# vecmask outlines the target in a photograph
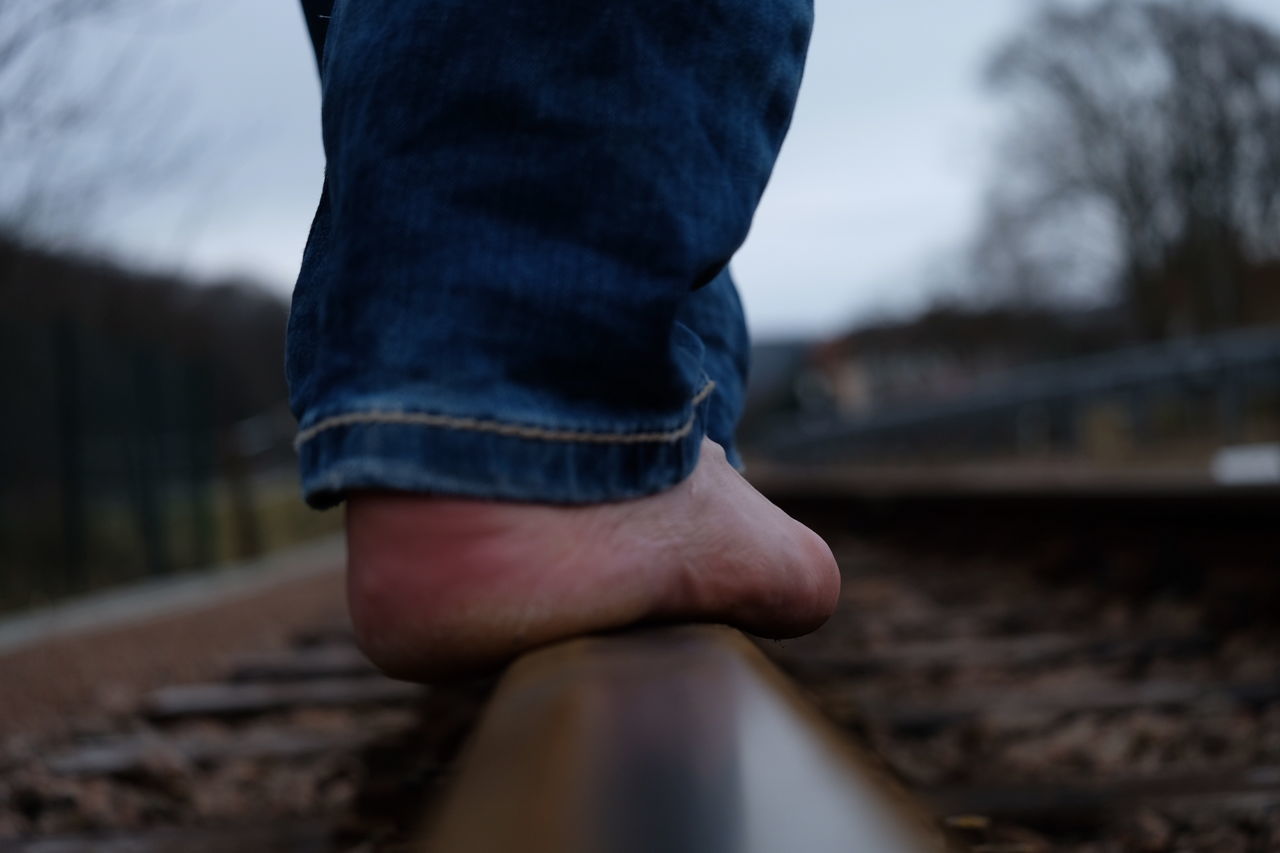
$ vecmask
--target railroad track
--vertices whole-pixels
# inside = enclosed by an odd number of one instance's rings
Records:
[[[1134,850],[1280,850],[1280,504],[1268,493],[1064,492],[863,489],[794,479],[772,486],[777,500],[828,536],[846,574],[841,611],[823,631],[798,641],[756,644],[792,682],[783,685],[732,632],[677,628],[585,640],[526,657],[496,688],[491,680],[427,689],[383,679],[362,661],[343,626],[322,626],[297,638],[289,651],[244,659],[214,683],[168,686],[73,738],[9,749],[0,768],[0,849],[46,853],[169,851],[621,850],[928,849],[943,832],[951,849],[990,853]],[[798,689],[855,745],[840,745],[787,694]],[[906,789],[907,805],[884,790]],[[442,814],[424,830],[423,815]]]

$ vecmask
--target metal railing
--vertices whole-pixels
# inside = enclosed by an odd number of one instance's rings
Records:
[[[1216,438],[1229,442],[1238,440],[1252,400],[1263,400],[1272,410],[1280,389],[1280,328],[1271,327],[1130,348],[1054,363],[1028,366],[995,375],[950,398],[894,404],[855,416],[801,416],[777,423],[757,440],[768,457],[802,463],[883,459],[886,453],[900,453],[913,458],[940,451],[962,454],[1053,448],[1074,450],[1081,441],[1081,418],[1096,406],[1105,405],[1122,410],[1133,440],[1146,445],[1155,439],[1155,413],[1164,403],[1177,402],[1201,409]]]

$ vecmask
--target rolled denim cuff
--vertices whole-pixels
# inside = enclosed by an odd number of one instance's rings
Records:
[[[682,411],[665,422],[607,431],[557,429],[469,417],[410,411],[370,409],[317,415],[302,424],[296,443],[300,456],[304,496],[310,505],[321,509],[339,503],[349,491],[365,489],[394,490],[482,499],[567,504],[588,504],[642,497],[668,489],[688,476],[697,464],[715,384],[709,380]]]

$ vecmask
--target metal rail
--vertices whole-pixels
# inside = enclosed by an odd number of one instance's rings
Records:
[[[904,853],[945,848],[929,816],[906,798],[868,758],[800,698],[793,687],[744,636],[728,628],[680,626],[575,640],[526,655],[505,674],[465,752],[452,788],[411,849],[427,851],[507,851],[571,853],[775,853],[783,850]]]

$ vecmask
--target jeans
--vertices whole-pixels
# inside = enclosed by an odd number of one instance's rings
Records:
[[[742,406],[749,348],[743,313],[726,265],[744,240],[791,118],[813,20],[809,0],[338,0],[303,0],[320,62],[327,177],[293,297],[286,362],[305,496],[315,507],[332,505],[353,489],[387,489],[491,499],[574,504],[634,498],[667,489],[693,471],[704,434],[722,445],[737,464],[732,434]]]

